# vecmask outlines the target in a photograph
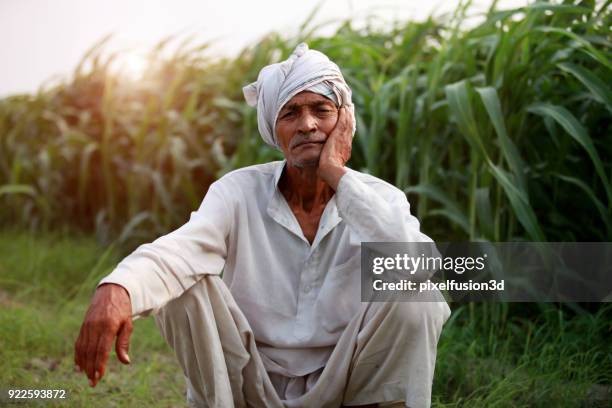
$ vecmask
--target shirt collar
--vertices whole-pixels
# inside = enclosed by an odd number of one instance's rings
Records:
[[[274,186],[270,200],[267,207],[267,213],[275,221],[306,242],[309,243],[304,236],[298,222],[281,192],[278,186],[279,181],[286,166],[286,159],[280,161],[274,170],[274,175],[273,180]],[[319,222],[319,227],[311,248],[314,249],[325,236],[337,225],[342,221],[337,209],[336,200],[336,195],[334,194],[326,206]]]
[[[286,159],[283,160],[277,165],[274,171],[274,183],[275,189],[278,189],[278,183],[285,167],[286,165]]]

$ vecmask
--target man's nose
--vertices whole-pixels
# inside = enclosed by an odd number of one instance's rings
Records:
[[[300,115],[298,123],[298,131],[304,133],[308,133],[317,130],[317,121],[315,117],[309,113],[305,112]]]

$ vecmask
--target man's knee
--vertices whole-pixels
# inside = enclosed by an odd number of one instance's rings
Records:
[[[393,320],[393,324],[403,328],[406,332],[414,333],[433,328],[439,331],[450,316],[450,309],[445,301],[441,300],[436,302],[416,301],[394,302],[379,304],[384,310],[385,318]]]

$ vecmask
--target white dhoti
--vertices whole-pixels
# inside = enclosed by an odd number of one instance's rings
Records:
[[[405,405],[414,408],[429,407],[438,340],[444,323],[450,315],[450,309],[441,296],[439,302],[412,302],[364,303],[343,332],[325,367],[304,377],[289,378],[276,374],[268,375],[248,322],[236,303],[224,282],[217,276],[206,276],[182,295],[162,308],[156,316],[156,322],[164,338],[175,351],[186,378],[188,403],[198,407],[332,407],[361,405],[393,401],[405,401]]]

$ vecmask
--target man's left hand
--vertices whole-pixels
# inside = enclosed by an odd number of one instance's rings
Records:
[[[318,172],[319,177],[336,190],[341,177],[346,173],[345,165],[351,155],[353,133],[352,135],[352,121],[353,119],[351,111],[345,106],[341,106],[338,112],[338,119],[334,128],[327,139],[324,145],[319,159]]]

